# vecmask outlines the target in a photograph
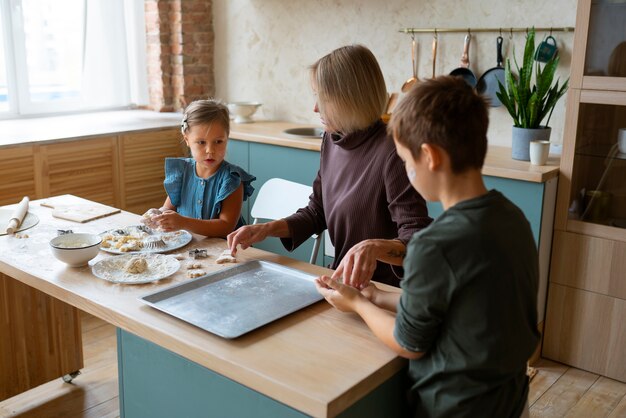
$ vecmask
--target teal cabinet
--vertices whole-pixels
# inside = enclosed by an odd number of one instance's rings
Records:
[[[219,417],[244,417],[299,418],[309,416],[297,410],[247,387],[155,344],[118,328],[117,333],[120,411],[122,418]],[[407,370],[402,370],[338,415],[342,418],[395,417],[405,416],[402,410],[404,403],[404,376]],[[331,382],[318,382],[321,386]]]
[[[319,169],[320,157],[320,152],[256,143],[250,143],[250,172],[257,177],[257,183],[259,187],[271,178],[277,177],[303,184],[312,185]],[[304,261],[309,261],[314,242],[312,237],[291,253],[286,251],[278,238],[269,238],[254,246],[264,250],[298,259]],[[320,247],[316,264],[323,267],[323,242]],[[256,193],[252,199],[252,205],[256,197]]]
[[[242,167],[257,179],[253,184],[255,191],[249,202],[245,205],[243,215],[247,223],[252,223],[253,219],[250,216],[250,210],[256,198],[259,188],[268,180],[276,177],[308,185],[312,185],[319,169],[320,159],[320,152],[287,147],[229,139],[227,161]],[[312,237],[291,253],[286,251],[278,238],[272,237],[254,245],[255,247],[278,254],[308,262],[311,254],[314,243]],[[324,266],[324,245],[322,241],[318,254],[316,265]],[[263,222],[268,220],[259,220]]]
[[[247,142],[230,139],[228,142],[226,158],[225,158],[229,163],[234,164],[249,172],[249,143]],[[250,208],[250,199],[244,202],[242,209],[242,215],[247,224],[252,223],[249,216]],[[256,190],[260,187],[258,180],[252,183]]]
[[[484,176],[483,179],[488,190],[495,189],[499,191],[521,209],[531,225],[532,232],[536,242],[539,243],[544,197],[545,184],[490,176]],[[427,202],[429,214],[432,218],[438,217],[443,211],[442,207],[440,202]]]

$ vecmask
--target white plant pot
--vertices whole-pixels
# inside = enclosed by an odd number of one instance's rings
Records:
[[[530,161],[530,142],[534,140],[543,141],[549,141],[551,133],[551,127],[542,127],[535,129],[517,127],[513,126],[512,129],[512,158],[516,160]]]

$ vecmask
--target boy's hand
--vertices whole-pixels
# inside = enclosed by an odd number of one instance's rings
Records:
[[[361,294],[371,302],[375,304],[376,306],[376,300],[378,295],[381,291],[373,284],[370,282],[367,287],[361,290]]]
[[[358,290],[335,280],[327,276],[322,276],[315,279],[315,284],[318,291],[332,306],[343,312],[354,312],[356,309],[356,304],[361,300],[366,299],[366,297]]]
[[[185,224],[184,217],[174,211],[170,210],[167,210],[161,214],[153,217],[152,220],[154,222],[158,225],[158,228],[165,232],[170,232],[179,230],[184,228]]]
[[[332,276],[333,280],[340,280],[343,276],[343,283],[350,286],[360,289],[367,287],[371,279],[376,268],[377,260],[374,246],[370,240],[366,240],[360,242],[351,248],[346,254]]]
[[[229,234],[228,233],[227,240],[228,246],[230,249],[232,256],[236,256],[237,246],[240,245],[242,250],[246,249],[256,242],[262,241],[267,238],[268,234],[264,224],[257,224],[255,225],[249,225],[243,226]]]

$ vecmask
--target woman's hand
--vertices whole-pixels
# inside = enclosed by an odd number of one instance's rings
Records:
[[[357,302],[358,303],[368,299],[358,290],[335,280],[327,276],[322,276],[315,279],[315,284],[318,291],[332,306],[343,312],[354,312],[356,309]]]
[[[185,225],[185,220],[183,216],[172,210],[166,210],[160,215],[154,216],[151,220],[157,225],[159,229],[165,232],[170,232],[179,230],[184,229]]]
[[[255,243],[262,241],[267,238],[268,234],[267,227],[268,224],[257,224],[253,225],[249,225],[243,226],[227,235],[227,242],[233,256],[237,255],[236,254],[238,244],[243,251]]]
[[[332,279],[337,280],[343,279],[343,283],[358,289],[363,289],[367,287],[372,277],[377,265],[377,257],[375,240],[366,240],[360,242],[351,248],[346,254],[332,276]]]

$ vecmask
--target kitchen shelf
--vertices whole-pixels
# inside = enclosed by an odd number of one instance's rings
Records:
[[[461,33],[498,32],[502,34],[518,32],[523,32],[527,33],[532,27],[503,28],[505,27],[493,28],[475,28],[468,27],[464,28],[405,28],[398,31],[406,34],[427,33],[439,34],[444,33]],[[535,32],[573,32],[575,28],[573,27],[534,27]]]

